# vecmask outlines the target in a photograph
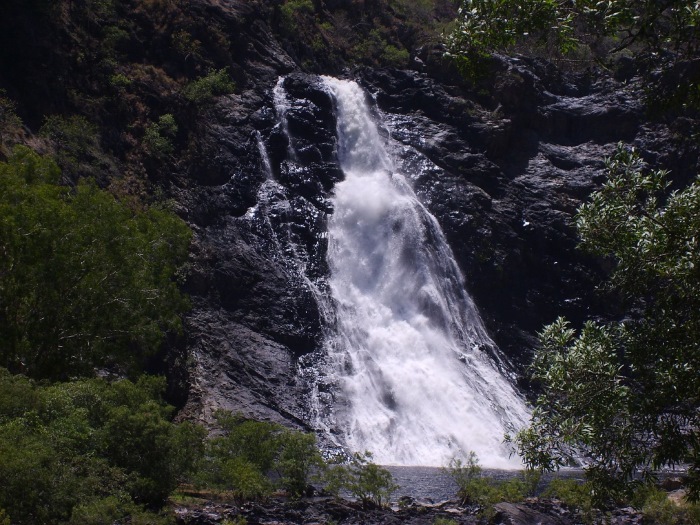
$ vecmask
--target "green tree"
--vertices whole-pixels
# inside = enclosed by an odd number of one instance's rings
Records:
[[[188,305],[173,279],[176,269],[185,261],[191,234],[186,225],[170,211],[154,207],[142,212],[135,211],[89,181],[81,181],[75,188],[59,185],[60,172],[54,161],[19,145],[6,163],[0,164],[0,366],[38,378],[62,378],[91,373],[94,367],[117,364],[127,367],[140,365],[144,357],[157,350],[165,332],[179,329],[181,313]]]
[[[700,39],[700,4],[693,0],[617,0],[613,1],[579,0],[462,0],[456,27],[450,36],[449,43],[453,51],[461,53],[467,50],[487,51],[502,50],[525,40],[536,41],[551,45],[565,53],[573,51],[581,46],[588,47],[596,53],[600,51],[620,50],[636,44],[652,49],[671,49],[692,57],[697,50]],[[600,47],[606,38],[610,45]]]
[[[197,475],[199,484],[231,491],[240,500],[258,499],[267,496],[277,484],[294,497],[304,495],[314,468],[321,468],[323,463],[313,435],[288,429],[276,423],[255,421],[221,410],[215,414],[220,433],[207,441],[205,454]],[[276,473],[276,484],[270,478]]]
[[[136,383],[126,380],[111,383],[101,379],[89,379],[42,386],[23,376],[13,375],[0,368],[0,508],[4,508],[15,522],[30,525],[71,521],[75,523],[112,523],[117,519],[144,515],[144,505],[158,509],[176,485],[190,473],[201,451],[205,430],[187,423],[175,424],[171,421],[173,409],[161,401],[165,383],[162,378],[143,377]]]
[[[288,430],[281,435],[281,449],[276,464],[276,469],[280,476],[280,483],[285,490],[294,497],[301,497],[307,490],[309,481],[315,469],[320,469],[325,465],[318,449],[315,436],[311,434]]]
[[[336,465],[329,468],[325,474],[326,489],[336,495],[343,489],[348,491],[352,496],[356,498],[365,506],[375,506],[380,507],[388,505],[390,497],[399,487],[393,482],[393,477],[389,471],[372,462],[372,455],[368,450],[363,453],[355,453],[346,464]]]
[[[666,465],[689,464],[689,497],[696,500],[700,494],[700,235],[700,180],[696,180],[683,190],[670,192],[665,171],[647,170],[636,152],[620,145],[615,155],[607,161],[608,180],[579,211],[576,221],[583,248],[609,261],[613,268],[607,289],[621,297],[629,314],[622,322],[587,322],[578,334],[563,318],[543,330],[533,364],[533,378],[542,384],[542,393],[537,400],[531,426],[519,434],[516,441],[527,465],[553,469],[584,456],[588,464],[586,470],[599,501],[626,494],[635,471],[651,478],[655,470]]]
[[[183,89],[183,94],[186,99],[198,105],[205,105],[209,103],[217,96],[234,93],[236,86],[226,69],[225,69],[214,70],[210,71],[207,75],[199,78],[187,84]]]

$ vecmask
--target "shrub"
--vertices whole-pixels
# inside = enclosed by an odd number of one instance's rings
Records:
[[[294,35],[297,30],[297,21],[300,16],[313,14],[315,9],[311,0],[287,0],[280,8],[281,27],[284,33],[290,36]]]
[[[547,488],[543,493],[544,497],[556,498],[563,502],[567,506],[576,510],[581,514],[583,520],[587,523],[591,523],[595,514],[594,495],[593,489],[590,483],[569,479],[554,479],[549,484]]]
[[[102,47],[106,55],[113,56],[116,52],[127,44],[130,38],[129,32],[117,26],[109,25],[103,29]]]
[[[17,523],[25,525],[64,522],[70,519],[73,524],[113,523],[126,516],[131,516],[131,523],[142,522],[162,523],[164,518],[145,512],[140,505],[158,508],[173,488],[191,469],[200,451],[204,430],[189,424],[175,424],[170,421],[172,409],[160,400],[165,383],[162,379],[144,377],[136,383],[124,380],[113,383],[100,379],[91,379],[41,386],[22,376],[15,376],[0,368],[0,480],[0,508],[6,509]]]
[[[22,122],[16,114],[16,106],[14,102],[8,98],[7,98],[4,90],[0,89],[0,130],[4,131],[7,129],[17,128],[22,126]]]
[[[150,512],[130,501],[114,496],[94,500],[78,505],[74,508],[68,525],[110,525],[127,522],[133,525],[141,524],[146,525],[170,525],[174,523],[172,516],[160,515],[154,512]]]
[[[45,119],[44,123],[40,129],[39,134],[49,139],[54,147],[56,162],[66,174],[74,176],[89,177],[98,177],[101,165],[106,165],[110,163],[101,148],[99,135],[97,127],[82,116],[74,115],[66,117],[59,115],[51,115]]]
[[[204,105],[212,101],[214,97],[231,93],[235,91],[236,85],[231,79],[226,69],[213,70],[205,76],[191,82],[184,87],[183,94],[186,99],[198,105]]]
[[[260,499],[268,495],[275,486],[269,476],[276,472],[278,476],[277,484],[294,496],[300,496],[306,491],[313,468],[321,467],[322,462],[314,436],[287,429],[279,424],[249,420],[226,411],[218,411],[215,415],[221,434],[210,439],[207,443],[206,452],[197,475],[197,483],[203,486],[210,486],[231,491],[240,500]]]
[[[655,525],[694,525],[700,522],[700,505],[696,503],[680,502],[675,502],[670,499],[668,493],[655,487],[651,484],[644,484],[637,489],[632,499],[632,505],[643,512],[644,522]]]
[[[488,491],[488,483],[482,476],[482,469],[475,453],[470,450],[465,464],[460,458],[453,458],[450,462],[447,468],[448,473],[458,486],[458,497],[463,504],[483,504]]]
[[[165,331],[180,329],[180,314],[188,305],[173,279],[176,268],[186,259],[190,236],[188,227],[172,213],[155,207],[142,211],[133,210],[90,182],[82,181],[74,188],[58,185],[62,173],[50,158],[40,156],[28,148],[17,146],[7,163],[0,163],[0,278],[0,366],[38,378],[60,379],[93,373],[94,367],[118,364],[125,370],[137,371],[146,357],[157,351]]]
[[[458,525],[458,522],[452,519],[439,517],[433,521],[433,525]]]
[[[458,487],[457,496],[463,504],[478,506],[480,515],[491,518],[495,512],[493,505],[501,501],[514,502],[519,502],[524,500],[526,496],[535,494],[541,477],[541,472],[527,469],[523,472],[521,478],[514,478],[500,482],[484,477],[475,452],[469,452],[465,463],[460,458],[453,458],[445,470],[453,479]]]
[[[216,468],[218,471],[216,486],[231,491],[236,500],[243,501],[257,500],[268,496],[272,491],[273,485],[269,478],[258,468],[258,466],[242,457],[238,457],[234,456],[220,459]]]
[[[191,34],[183,29],[173,33],[171,36],[171,41],[173,46],[184,59],[187,60],[191,58],[200,59],[201,57],[201,42],[198,40],[193,38]]]
[[[365,506],[372,506],[381,507],[387,505],[391,496],[399,487],[393,481],[393,477],[389,471],[372,462],[372,454],[367,451],[363,454],[355,453],[346,465],[337,465],[329,468],[325,474],[325,484],[328,491],[337,495],[341,489],[345,489]]]
[[[313,470],[323,467],[323,460],[317,448],[315,436],[295,431],[286,431],[281,436],[281,450],[276,463],[276,468],[280,475],[280,482],[282,487],[293,496],[298,497],[305,493]]]
[[[109,81],[110,85],[116,89],[121,90],[131,85],[133,81],[128,77],[121,73],[116,73],[111,75]]]
[[[172,154],[174,150],[172,139],[177,135],[178,127],[172,114],[166,114],[159,117],[158,122],[149,124],[145,132],[144,139],[144,143],[148,151],[155,156],[167,156]]]

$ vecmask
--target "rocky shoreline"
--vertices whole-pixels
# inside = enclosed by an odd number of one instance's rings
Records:
[[[576,525],[580,523],[605,523],[611,525],[633,525],[643,523],[643,514],[632,507],[620,507],[604,513],[600,512],[585,516],[556,499],[529,498],[520,503],[501,502],[488,509],[482,509],[476,506],[464,506],[453,500],[433,504],[417,502],[407,497],[399,499],[398,504],[391,508],[364,508],[360,503],[329,497],[313,497],[294,501],[281,497],[274,497],[265,502],[237,504],[211,501],[203,501],[173,505],[178,525],[258,524],[275,525],[321,525],[325,524],[348,525],[389,525],[394,524],[431,525],[438,520],[451,520],[454,524],[465,525],[489,524],[494,525]]]

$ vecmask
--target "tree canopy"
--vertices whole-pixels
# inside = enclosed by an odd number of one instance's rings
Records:
[[[692,0],[462,0],[456,27],[449,40],[453,51],[461,52],[471,49],[488,52],[507,48],[527,40],[546,44],[566,54],[585,46],[599,56],[613,50],[619,50],[638,44],[652,50],[669,49],[692,57],[700,42],[700,4]]]
[[[15,523],[30,524],[61,523],[86,524],[117,522],[127,516],[133,517],[144,512],[143,505],[158,508],[183,477],[191,471],[202,447],[205,429],[188,423],[176,424],[171,422],[173,409],[161,400],[166,382],[161,378],[143,377],[136,383],[126,380],[111,383],[102,379],[86,379],[43,386],[21,375],[13,375],[0,367],[0,508],[5,510]]]
[[[614,156],[607,161],[608,180],[577,213],[577,225],[583,248],[610,261],[614,268],[607,289],[620,296],[629,314],[620,322],[587,322],[578,333],[562,318],[543,330],[533,364],[533,378],[543,386],[533,414],[531,426],[517,435],[518,446],[526,464],[550,470],[582,458],[601,499],[616,498],[627,490],[636,472],[653,477],[653,471],[667,465],[689,464],[689,496],[697,501],[700,488],[700,179],[679,191],[669,192],[666,171],[647,170],[636,151],[620,146]]]
[[[185,223],[169,211],[156,207],[143,211],[134,210],[91,182],[83,179],[74,187],[59,184],[60,172],[55,162],[19,145],[6,163],[0,163],[0,366],[38,378],[60,379],[92,372],[95,366],[108,366],[117,362],[127,367],[136,364],[157,349],[165,331],[179,329],[179,315],[188,305],[173,279],[177,267],[186,259],[191,234]]]

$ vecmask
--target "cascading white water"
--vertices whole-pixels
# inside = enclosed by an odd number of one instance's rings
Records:
[[[336,306],[337,328],[328,345],[331,370],[341,393],[330,425],[339,433],[345,446],[354,451],[370,450],[379,464],[443,466],[452,457],[474,450],[485,467],[510,468],[519,466],[517,459],[510,459],[502,442],[505,431],[522,426],[529,419],[525,404],[488,355],[487,349],[495,349],[463,284],[463,279],[436,219],[421,205],[405,177],[397,172],[371,114],[363,91],[356,83],[323,76],[323,82],[336,100],[338,127],[338,156],[346,179],[336,185],[333,199],[334,211],[328,222],[330,285]]]

